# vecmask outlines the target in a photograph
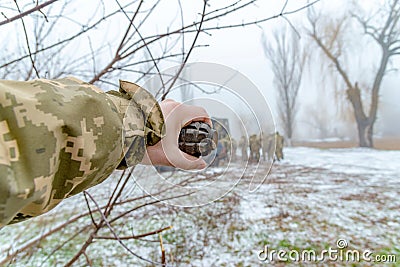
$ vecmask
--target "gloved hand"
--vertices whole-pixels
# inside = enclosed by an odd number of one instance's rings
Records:
[[[153,146],[148,146],[144,157],[141,163],[148,165],[156,165],[171,166],[187,170],[194,169],[201,169],[206,167],[206,163],[203,159],[195,157],[181,151],[178,145],[178,138],[181,129],[193,121],[202,121],[212,126],[212,122],[204,108],[196,106],[192,106],[180,103],[173,100],[168,99],[161,102],[160,104],[165,120],[166,134],[158,143]]]

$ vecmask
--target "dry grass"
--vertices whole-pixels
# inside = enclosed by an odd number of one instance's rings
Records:
[[[293,146],[300,146],[320,148],[348,148],[357,147],[359,143],[355,140],[350,140],[352,141],[342,141],[324,142],[302,141],[293,141]],[[389,150],[400,150],[400,137],[386,137],[388,138],[384,138],[374,139],[374,145],[376,149]]]

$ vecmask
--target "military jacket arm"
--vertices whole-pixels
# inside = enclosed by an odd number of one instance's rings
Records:
[[[0,80],[0,227],[42,214],[55,207],[64,199],[102,182],[117,168],[121,169],[138,164],[144,155],[146,145],[153,145],[159,141],[164,133],[164,119],[159,105],[150,93],[133,83],[121,81],[119,91],[104,92],[92,85],[73,78],[65,78],[56,80],[10,81]]]

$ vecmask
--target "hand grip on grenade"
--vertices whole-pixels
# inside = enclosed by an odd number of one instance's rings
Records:
[[[180,132],[178,141],[180,150],[186,153],[196,157],[205,156],[211,153],[217,147],[218,137],[217,131],[211,128],[207,123],[201,122],[193,122],[188,125],[182,128]]]

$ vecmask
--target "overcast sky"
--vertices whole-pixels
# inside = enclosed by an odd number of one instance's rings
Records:
[[[238,28],[216,32],[211,36],[203,36],[201,41],[210,45],[209,48],[196,50],[196,52],[192,58],[193,61],[208,61],[227,65],[238,70],[252,80],[260,90],[264,93],[271,105],[276,117],[276,112],[275,97],[273,83],[273,75],[271,71],[269,62],[264,54],[261,39],[262,31],[269,37],[273,29],[289,24],[286,20],[279,18],[262,24],[245,28]],[[318,83],[320,73],[318,72],[320,61],[314,58],[315,68],[313,68],[313,61],[305,74],[300,93],[302,105],[302,116],[307,116],[308,109],[304,105],[319,105],[315,95],[317,90],[322,90],[318,87]],[[400,73],[395,71],[389,73],[385,78],[381,90],[381,109],[385,108],[395,110],[396,118],[400,116],[399,106],[400,98]],[[364,51],[353,65],[350,67],[352,71],[367,75],[365,78],[369,83],[372,80],[370,64],[373,64],[374,59],[379,60],[379,50],[371,48],[371,52]],[[244,14],[245,17],[254,19],[279,14],[285,2],[276,0],[274,1],[260,1],[259,5],[254,7],[252,12]],[[314,6],[318,10],[322,10],[324,14],[328,14],[337,15],[344,10],[350,1],[341,0],[333,1],[322,0]],[[301,30],[301,24],[304,23],[307,11],[303,10],[295,14],[287,16],[294,27]],[[300,7],[305,5],[307,1],[297,1],[291,0],[285,8],[286,11],[295,10]],[[363,0],[361,6],[367,10],[373,10],[380,1],[370,0]],[[393,61],[392,67],[399,68],[400,56]],[[229,18],[225,24],[234,23],[239,18],[237,16]],[[377,134],[380,126],[381,127],[378,114]],[[357,47],[352,47],[356,52],[362,50]],[[300,127],[307,127],[307,124],[301,124]],[[302,40],[308,36],[301,36]],[[318,107],[314,110],[318,112]]]
[[[208,47],[195,49],[189,61],[194,62],[209,62],[221,64],[237,70],[251,80],[266,97],[271,105],[276,118],[276,105],[273,82],[273,77],[269,62],[264,53],[261,41],[261,36],[264,32],[268,39],[275,28],[288,25],[288,21],[300,32],[306,16],[306,9],[285,17],[287,20],[279,18],[251,26],[220,30],[200,34],[197,45],[208,45]],[[272,0],[266,1],[260,0],[254,5],[232,15],[223,17],[218,21],[218,25],[228,25],[271,17],[280,13],[285,5],[284,12],[295,10],[307,4],[308,0],[288,0],[286,7],[286,0]],[[300,93],[301,101],[301,112],[300,127],[309,127],[301,121],[308,118],[313,107],[315,112],[319,112],[317,97],[321,97],[320,92],[330,86],[321,83],[320,63],[323,59],[314,58],[307,68]],[[167,27],[173,28],[174,23],[180,25],[180,18],[178,5],[172,1],[161,1],[153,15],[141,29],[143,35],[150,33],[161,32]],[[400,78],[399,72],[391,72],[385,78],[381,91],[381,107],[396,110],[398,116],[398,105],[400,98]],[[120,21],[111,21],[106,28],[98,28],[90,38],[92,45],[101,44],[105,45],[114,40],[118,40],[126,27],[126,18],[122,17]],[[369,53],[363,52],[349,68],[354,72],[358,72],[358,75],[370,75],[370,65],[374,63],[374,58],[378,58],[379,50],[373,50]],[[315,9],[322,10],[324,14],[336,16],[345,10],[352,1],[343,0],[322,0],[315,4]],[[66,11],[71,16],[81,21],[90,19],[87,14],[93,14],[93,7],[89,2],[78,1],[71,3],[75,7]],[[194,1],[181,1],[185,11],[183,19],[188,22],[198,19],[202,6],[202,1]],[[21,31],[21,23],[13,23],[0,28],[2,43],[13,42],[15,36],[15,31]],[[370,10],[384,0],[358,0],[366,10]],[[113,53],[105,49],[102,54],[97,55],[96,60],[100,67]],[[74,32],[76,25],[70,20],[71,25],[58,29],[59,33],[65,35],[69,32]],[[72,49],[82,52],[90,52],[88,43],[86,38],[85,43],[78,44]],[[115,1],[104,1],[105,9],[119,9]],[[394,63],[393,67],[398,67],[400,61],[399,56]],[[356,46],[348,47],[357,53],[360,48]],[[211,1],[212,7],[222,3],[217,1]],[[188,36],[185,40],[188,46],[192,41]],[[308,36],[300,36],[302,43]],[[331,117],[333,122],[341,119]],[[0,9],[5,3],[0,0]],[[2,9],[8,15],[10,10]],[[369,81],[371,77],[366,76],[365,79]],[[123,78],[130,80],[129,75]],[[151,3],[145,1],[145,5]],[[310,50],[316,48],[310,46]],[[25,44],[21,43],[21,47]]]

